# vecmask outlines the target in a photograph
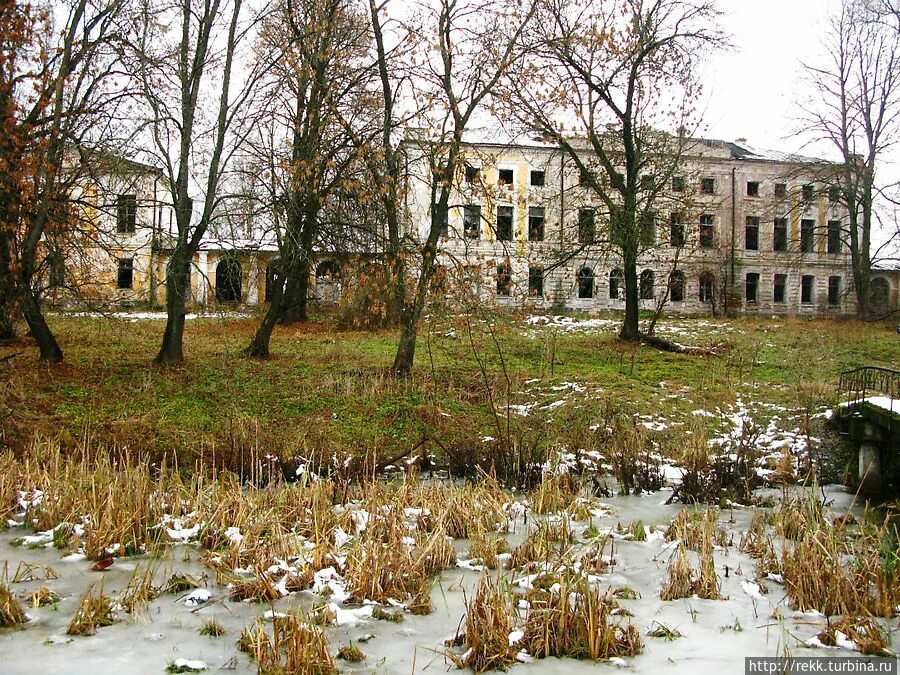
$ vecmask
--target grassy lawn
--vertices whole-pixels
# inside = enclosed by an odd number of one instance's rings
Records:
[[[177,451],[183,460],[211,450],[235,455],[250,451],[280,455],[390,456],[410,447],[425,434],[459,450],[475,447],[506,430],[506,403],[512,404],[511,435],[524,424],[562,445],[572,445],[585,430],[602,422],[611,405],[641,419],[689,420],[699,408],[714,413],[703,418],[713,430],[724,413],[740,399],[750,411],[781,405],[794,413],[816,411],[836,401],[839,371],[866,364],[896,367],[900,360],[900,339],[889,325],[825,320],[741,319],[729,321],[675,320],[663,322],[658,332],[683,343],[718,346],[715,356],[686,356],[620,343],[610,322],[534,325],[508,314],[468,320],[462,317],[425,322],[419,342],[414,376],[399,382],[384,374],[393,359],[394,332],[338,332],[325,316],[307,325],[276,329],[269,361],[248,360],[239,354],[255,331],[255,319],[203,319],[187,322],[184,367],[163,370],[150,364],[164,327],[163,321],[57,316],[50,319],[66,353],[66,363],[57,367],[40,366],[29,343],[0,347],[0,355],[23,351],[0,370],[5,397],[2,442],[19,452],[36,433],[75,443],[82,438],[151,455]]]

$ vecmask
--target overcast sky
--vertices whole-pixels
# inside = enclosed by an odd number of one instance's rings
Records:
[[[801,150],[804,139],[797,137],[796,104],[802,97],[802,62],[822,61],[821,35],[826,26],[829,11],[839,5],[839,0],[719,0],[718,5],[723,12],[722,26],[731,37],[734,48],[726,53],[717,54],[705,68],[705,94],[704,135],[725,140],[735,140],[742,137],[757,147],[795,151]]]

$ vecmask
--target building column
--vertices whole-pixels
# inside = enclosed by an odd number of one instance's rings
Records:
[[[198,253],[198,259],[197,268],[199,272],[197,282],[197,292],[196,296],[198,305],[206,306],[208,299],[208,291],[210,287],[208,263],[208,254],[205,250]]]
[[[251,255],[248,259],[247,287],[246,302],[247,305],[256,305],[259,301],[258,295],[259,275],[259,258],[255,255]]]

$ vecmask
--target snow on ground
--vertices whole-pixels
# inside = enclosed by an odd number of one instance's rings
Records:
[[[528,334],[534,336],[543,331],[555,331],[567,333],[614,333],[620,330],[622,323],[620,319],[600,318],[591,317],[585,318],[560,315],[531,315],[523,321],[529,328]],[[712,321],[697,319],[676,319],[666,318],[656,322],[656,335],[668,338],[685,338],[689,340],[720,338],[723,333],[739,332],[731,323],[724,321]]]
[[[111,318],[131,322],[144,321],[162,321],[167,319],[167,312],[157,311],[117,311],[113,312],[77,312],[64,314],[64,316],[100,318]],[[210,319],[230,320],[237,319],[245,319],[253,315],[249,313],[233,311],[190,313],[185,315],[185,320]]]

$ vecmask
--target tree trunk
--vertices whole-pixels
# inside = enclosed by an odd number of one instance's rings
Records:
[[[279,323],[286,325],[308,321],[309,266],[309,260],[306,256],[304,261],[299,264],[299,269],[287,279],[284,294],[284,299],[281,304],[280,312],[278,316]]]
[[[166,302],[167,320],[161,348],[155,359],[157,364],[177,364],[184,362],[183,349],[183,340],[186,310],[185,309],[185,292],[191,255],[179,244],[173,252],[166,277]]]
[[[636,266],[636,260],[626,253],[623,266],[623,271],[625,287],[625,316],[620,335],[621,339],[629,341],[636,341],[640,340],[639,321],[639,309],[640,301]]]
[[[253,338],[245,351],[246,356],[254,358],[267,358],[270,354],[270,341],[274,328],[282,313],[283,300],[285,295],[284,291],[285,283],[281,275],[277,275],[273,284],[273,296],[269,307]]]
[[[24,288],[22,295],[22,311],[31,333],[40,349],[40,361],[56,363],[63,361],[63,353],[42,312],[37,298],[30,286],[23,284]]]
[[[392,372],[396,375],[402,377],[408,376],[411,372],[413,366],[416,346],[417,332],[417,319],[412,318],[412,311],[404,312],[401,318],[400,334],[396,353],[392,368]]]
[[[16,338],[15,326],[11,319],[10,314],[4,303],[0,303],[0,341],[12,340]]]

